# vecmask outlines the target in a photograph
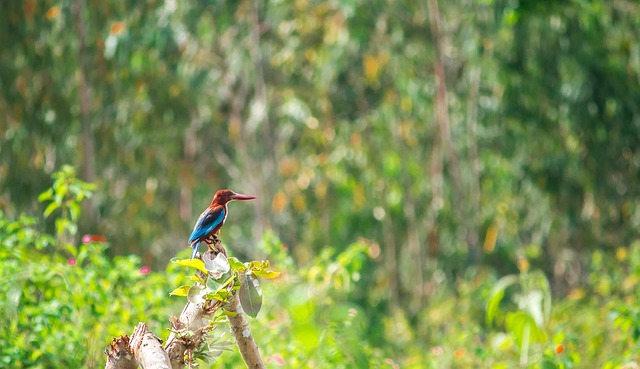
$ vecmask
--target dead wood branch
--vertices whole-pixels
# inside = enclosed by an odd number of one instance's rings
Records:
[[[171,365],[167,354],[162,347],[161,343],[162,341],[151,332],[145,323],[139,323],[137,327],[135,328],[130,340],[130,344],[131,350],[140,365],[143,369],[171,369]]]
[[[114,339],[113,339],[109,346],[105,351],[105,353],[108,357],[105,369],[136,369],[138,366],[131,350],[129,342],[130,342],[129,336],[125,335]]]
[[[181,369],[194,359],[193,354],[199,346],[206,342],[207,335],[214,327],[210,323],[210,319],[217,310],[223,306],[221,301],[213,300],[198,304],[188,302],[178,318],[171,318],[171,332],[163,349],[160,341],[148,328],[145,323],[139,323],[130,338],[126,336],[115,338],[104,353],[108,356],[105,369],[135,369],[139,365],[144,369],[156,368]],[[242,357],[248,368],[266,368],[254,340],[236,294],[229,298],[226,309],[236,313],[233,317],[229,316],[229,324]],[[212,259],[219,253],[226,255],[226,251],[222,246],[219,240],[206,252],[213,254]]]

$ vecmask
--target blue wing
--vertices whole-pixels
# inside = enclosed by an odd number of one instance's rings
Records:
[[[208,208],[202,213],[198,219],[190,236],[188,241],[190,244],[201,241],[204,237],[210,233],[219,225],[224,221],[224,207],[218,207],[216,208]]]

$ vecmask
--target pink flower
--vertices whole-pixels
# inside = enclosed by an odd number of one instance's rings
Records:
[[[399,365],[395,363],[393,359],[389,358],[385,358],[387,359],[384,359],[384,363],[388,364],[389,365],[394,369],[399,369]]]
[[[150,267],[148,266],[142,266],[139,270],[140,274],[145,275],[149,274],[150,272]]]
[[[72,257],[67,260],[68,265],[73,266],[77,265],[76,264],[76,259]]]
[[[274,362],[274,363],[280,366],[284,365],[284,361],[283,357],[279,354],[274,354],[273,353],[272,358]]]
[[[82,238],[82,243],[86,244],[92,241],[92,236],[88,234],[85,234]]]
[[[441,355],[443,352],[443,351],[442,347],[438,346],[437,346],[432,349],[432,353],[437,356]]]

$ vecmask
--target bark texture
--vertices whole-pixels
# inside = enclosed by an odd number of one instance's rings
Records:
[[[257,369],[266,368],[256,344],[251,333],[249,325],[244,314],[237,295],[235,295],[230,302],[229,311],[238,313],[234,316],[228,316],[230,328],[243,359],[248,369]]]
[[[108,357],[106,362],[105,369],[136,369],[138,366],[131,350],[129,342],[130,342],[129,336],[125,335],[120,337],[114,338],[105,351],[105,353]]]
[[[145,323],[139,323],[137,327],[135,328],[130,340],[131,350],[140,365],[142,369],[171,369],[169,357],[162,347],[160,339],[151,332]]]

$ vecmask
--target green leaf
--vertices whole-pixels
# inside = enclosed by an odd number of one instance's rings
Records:
[[[174,290],[170,293],[170,296],[187,296],[188,292],[191,287],[192,286],[184,285]]]
[[[208,278],[206,284],[208,291],[214,291],[213,293],[209,293],[206,298],[210,300],[214,299],[225,302],[230,295],[230,287],[235,279],[236,278],[234,274],[231,274],[225,281],[221,277],[217,280],[212,278]],[[224,274],[229,276],[229,273]]]
[[[208,294],[206,298],[210,300],[213,299],[221,301],[226,302],[230,294],[227,290],[221,289],[223,290],[218,290],[217,292]]]
[[[35,361],[44,354],[44,351],[40,350],[35,350],[31,353],[30,358],[30,360]]]
[[[78,219],[80,212],[80,208],[77,202],[70,202],[68,203],[70,214],[71,219],[75,221],[76,220]]]
[[[206,290],[204,287],[195,285],[190,287],[188,291],[187,296],[188,301],[195,304],[199,304],[203,302],[204,302],[204,295],[206,294]]]
[[[497,314],[498,308],[501,301],[504,295],[504,289],[499,291],[495,291],[497,292],[491,296],[487,305],[486,317],[486,321],[487,325],[491,325]]]
[[[56,230],[58,235],[62,235],[67,227],[69,220],[65,218],[58,218],[55,220]]]
[[[203,279],[198,275],[193,275],[189,276],[189,279],[193,280],[193,281],[202,285],[206,284],[205,283]]]
[[[173,263],[182,266],[188,267],[192,267],[203,272],[207,272],[206,271],[203,261],[199,259],[178,259],[176,260],[172,260]]]
[[[206,282],[206,286],[212,291],[217,291],[223,284],[223,282],[212,278],[208,278]]]
[[[238,293],[239,295],[240,302],[244,311],[251,317],[256,318],[262,306],[262,293],[259,280],[251,274],[246,274],[242,284]]]
[[[220,317],[227,316],[232,316],[232,317],[237,315],[239,313],[234,311],[233,312],[231,311],[220,309],[221,312],[219,314]]]
[[[522,311],[518,311],[516,312],[508,313],[506,319],[506,324],[505,324],[507,331],[513,335],[519,347],[521,347],[527,334],[529,334],[529,342],[539,342],[541,343],[546,341],[546,334],[537,326],[533,317],[526,312]]]
[[[498,280],[492,289],[491,295],[487,304],[486,321],[488,325],[492,324],[497,314],[500,302],[504,296],[504,292],[508,287],[517,283],[518,281],[518,275],[508,275]]]
[[[40,202],[43,202],[52,198],[53,191],[51,188],[46,191],[40,194],[38,198],[39,203]]]
[[[55,202],[51,202],[46,208],[44,212],[44,216],[47,217],[54,211],[58,208],[58,204]]]
[[[268,270],[259,269],[255,269],[251,272],[258,277],[261,277],[267,279],[274,279],[278,277],[281,273],[279,272]]]
[[[233,257],[229,257],[228,260],[231,269],[235,271],[242,271],[246,270],[246,268],[245,264],[238,260],[237,258]]]

